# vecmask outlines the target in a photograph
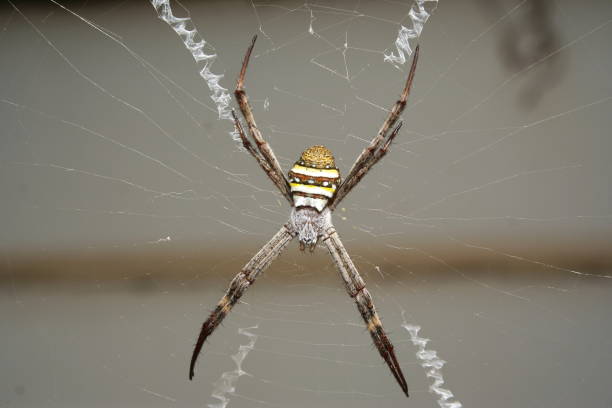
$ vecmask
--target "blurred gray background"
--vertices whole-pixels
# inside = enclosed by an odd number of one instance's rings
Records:
[[[305,256],[292,244],[248,293],[205,347],[194,382],[187,381],[187,362],[200,324],[240,267],[286,220],[290,209],[250,156],[240,151],[228,134],[231,124],[220,119],[194,61],[178,37],[147,2],[8,2],[0,5],[0,192],[1,308],[0,406],[208,406],[237,365],[230,357],[254,340],[232,390],[222,393],[229,407],[439,406],[404,324],[416,324],[447,365],[443,369],[446,386],[464,406],[533,407],[612,407],[608,376],[612,363],[610,335],[612,203],[611,125],[612,5],[609,1],[465,1],[425,3],[432,15],[420,37],[421,56],[402,131],[390,153],[345,201],[333,220],[370,289],[390,335],[413,393],[406,401],[377,354],[324,249]],[[206,1],[173,3],[175,15],[188,15],[219,55],[211,70],[222,75],[221,85],[231,90],[251,35],[260,34],[245,83],[260,127],[287,171],[307,146],[326,144],[344,173],[378,128],[402,87],[409,67],[385,62],[401,25],[410,26],[410,1],[352,1],[315,2]]]

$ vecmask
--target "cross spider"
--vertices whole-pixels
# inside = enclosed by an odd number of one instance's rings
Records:
[[[260,250],[231,281],[229,289],[203,324],[190,361],[189,378],[193,379],[195,364],[204,342],[258,277],[297,235],[302,252],[307,246],[312,253],[318,241],[324,242],[345,284],[348,294],[353,298],[377,349],[407,397],[408,387],[394,352],[394,348],[386,334],[374,306],[371,296],[342,243],[331,221],[331,213],[343,199],[367,173],[387,152],[402,125],[401,121],[395,125],[406,104],[414,77],[419,53],[417,45],[406,84],[399,99],[395,104],[377,134],[356,160],[346,178],[342,181],[331,152],[323,146],[314,146],[304,151],[289,173],[289,181],[284,175],[272,149],[263,138],[257,126],[243,86],[245,74],[257,36],[254,36],[244,58],[234,94],[240,109],[247,123],[249,133],[255,144],[248,139],[241,124],[234,111],[232,113],[235,125],[243,146],[255,159],[292,207],[290,219]]]

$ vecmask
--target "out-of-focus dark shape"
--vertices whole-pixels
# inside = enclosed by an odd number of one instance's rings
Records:
[[[513,73],[528,70],[526,84],[522,87],[520,95],[520,105],[525,109],[531,110],[538,104],[545,93],[558,84],[561,80],[565,71],[565,62],[561,53],[553,54],[560,46],[560,35],[553,22],[554,6],[550,0],[531,0],[520,6],[517,11],[508,20],[503,29],[499,43],[499,50],[501,59],[505,67]],[[505,14],[501,1],[489,0],[479,0],[488,14],[498,17]]]

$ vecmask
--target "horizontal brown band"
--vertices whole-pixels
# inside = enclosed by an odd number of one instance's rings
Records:
[[[326,196],[317,194],[306,193],[298,191],[293,191],[292,194],[295,195],[312,198],[326,200],[327,202],[330,198]]]
[[[340,178],[335,178],[319,177],[311,176],[295,173],[291,171],[289,173],[289,181],[293,183],[295,178],[299,179],[299,183],[306,185],[310,185],[324,187],[331,187],[334,183],[337,187],[340,182]],[[308,180],[313,180],[315,183],[308,183]],[[328,181],[328,185],[323,185],[324,181]]]

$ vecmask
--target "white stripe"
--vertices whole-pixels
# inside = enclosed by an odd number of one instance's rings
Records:
[[[337,178],[339,178],[339,174],[338,170],[334,169],[316,169],[308,168],[301,166],[296,165],[290,170],[295,173],[314,177]]]
[[[295,186],[291,186],[291,191],[294,192],[296,191],[310,194],[314,194],[323,195],[330,198],[332,197],[334,193],[329,191],[324,188],[323,188],[316,186],[311,186],[301,185],[302,184]]]
[[[294,196],[294,207],[305,206],[312,207],[316,208],[320,213],[323,209],[327,204],[327,200],[320,199],[316,198],[299,196]]]

